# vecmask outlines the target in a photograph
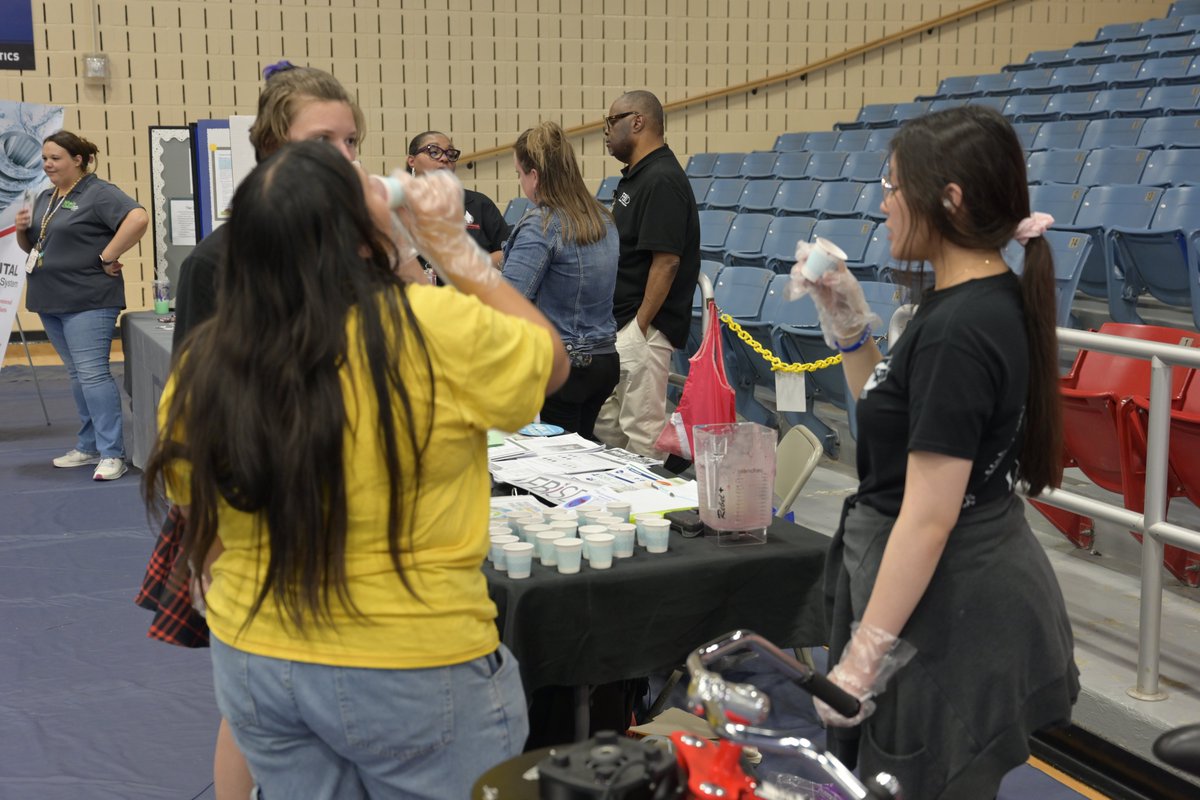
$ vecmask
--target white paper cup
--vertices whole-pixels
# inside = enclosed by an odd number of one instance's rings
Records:
[[[807,259],[801,269],[802,274],[810,281],[815,281],[826,272],[835,268],[839,261],[844,262],[849,258],[846,253],[834,243],[822,237],[816,237],[811,248]]]
[[[509,543],[504,545],[504,557],[509,578],[516,579],[528,578],[531,573],[531,567],[534,545],[527,542],[519,542],[517,543]]]
[[[512,531],[506,522],[502,521],[494,521],[489,524],[489,535],[511,535]]]
[[[614,542],[613,553],[615,557],[620,558],[632,557],[634,551],[636,535],[636,526],[629,523],[623,523],[610,527],[610,532],[614,537]]]
[[[610,514],[621,518],[621,521],[628,524],[632,508],[631,504],[627,502],[613,502],[607,504],[605,508]]]
[[[614,525],[621,524],[625,521],[621,517],[607,513],[594,519],[596,524],[603,525],[608,528],[610,528]]]
[[[575,521],[563,520],[556,520],[549,523],[551,530],[560,531],[563,537],[575,537],[578,525]]]
[[[614,536],[610,533],[593,533],[583,538],[589,553],[589,563],[592,568],[599,569],[606,569],[611,567],[614,553]]]
[[[588,541],[589,536],[597,534],[607,534],[608,530],[607,526],[600,524],[581,525],[578,529],[579,538],[584,541],[582,555],[584,559],[590,559],[590,551]]]
[[[668,550],[670,522],[662,518],[648,519],[643,522],[645,545],[647,552],[654,553],[662,553]]]
[[[544,566],[556,566],[557,562],[554,542],[561,538],[558,531],[546,530],[548,531],[536,533],[535,541],[540,562]]]
[[[538,534],[551,531],[552,530],[548,524],[544,523],[527,523],[523,524],[521,538],[524,541],[536,544]]]
[[[646,522],[653,520],[663,520],[664,517],[648,514],[637,517],[635,522],[636,528],[636,542],[638,546],[644,547],[646,543],[645,538]]]
[[[562,574],[574,574],[580,572],[583,541],[575,538],[560,538],[554,542],[558,571]]]
[[[544,513],[547,522],[561,520],[565,520],[578,521],[579,515],[575,510],[558,507]]]
[[[594,524],[598,519],[608,515],[608,512],[602,508],[593,508],[579,512],[580,524]]]
[[[510,534],[508,535],[492,536],[490,554],[493,565],[499,571],[506,571],[506,565],[504,547],[509,544],[517,543],[521,540],[517,537]]]

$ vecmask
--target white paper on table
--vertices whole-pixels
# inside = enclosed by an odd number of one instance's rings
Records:
[[[496,461],[522,457],[531,455],[530,451],[521,445],[519,442],[509,439],[502,443],[488,448],[488,457],[490,461]]]
[[[511,495],[490,498],[490,509],[493,517],[512,511],[523,510],[533,510],[541,512],[547,511],[547,506],[530,495]]]
[[[576,433],[571,433],[552,437],[529,437],[521,440],[521,445],[533,453],[541,455],[596,452],[604,449],[604,445],[589,440]]]
[[[619,501],[631,503],[631,515],[664,512],[698,507],[696,501],[680,496],[676,496],[655,488],[646,488],[627,491],[619,493]]]
[[[564,474],[568,475],[606,471],[613,468],[612,462],[598,457],[591,453],[571,453],[567,454],[550,454],[538,455],[520,460],[519,465],[523,468],[547,474]]]

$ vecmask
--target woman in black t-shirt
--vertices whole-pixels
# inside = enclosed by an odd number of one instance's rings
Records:
[[[1027,760],[1029,735],[1040,727],[1067,722],[1079,688],[1072,636],[1061,593],[1044,552],[1030,531],[1014,484],[1025,481],[1032,496],[1061,481],[1061,441],[1052,255],[1041,233],[1052,219],[1030,212],[1023,153],[1007,120],[990,109],[965,106],[908,122],[893,139],[883,204],[894,259],[932,263],[937,282],[885,359],[869,336],[869,311],[860,287],[842,264],[812,283],[795,272],[799,286],[814,295],[827,339],[842,351],[849,387],[857,396],[859,492],[848,500],[827,561],[831,679],[865,702],[852,720],[818,703],[835,752],[870,775],[884,770],[898,777],[907,797],[986,798],[995,796],[1004,773]],[[1026,244],[1023,277],[1015,277],[999,252],[1013,237]]]

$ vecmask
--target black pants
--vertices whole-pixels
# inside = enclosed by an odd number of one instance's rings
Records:
[[[540,416],[541,422],[560,426],[567,432],[575,432],[586,438],[595,440],[594,426],[601,408],[616,386],[619,380],[619,355],[614,353],[599,355],[593,355],[589,366],[572,366],[568,379],[558,391],[546,398]]]

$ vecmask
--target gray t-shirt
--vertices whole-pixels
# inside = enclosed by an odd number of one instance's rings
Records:
[[[130,211],[141,206],[118,188],[93,174],[83,178],[70,193],[50,219],[47,227],[41,264],[28,275],[26,307],[33,312],[61,314],[104,308],[125,308],[125,290],[123,278],[106,274],[100,264],[100,254]],[[53,189],[46,189],[35,201],[31,225],[27,232],[30,243],[37,244],[43,218],[47,210]]]

